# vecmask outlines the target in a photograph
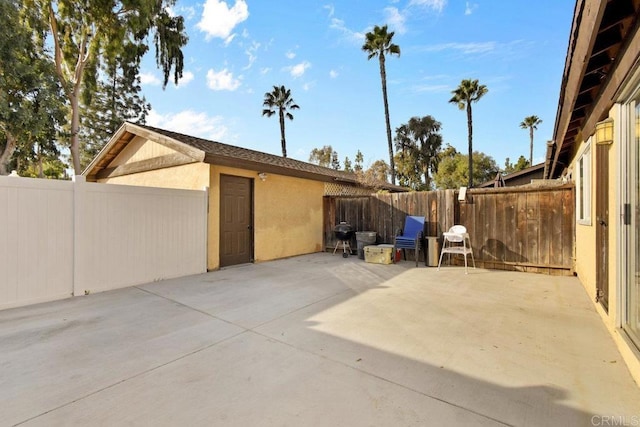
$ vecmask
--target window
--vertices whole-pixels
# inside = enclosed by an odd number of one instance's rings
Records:
[[[579,157],[576,166],[576,211],[578,224],[591,225],[591,155],[590,151],[591,141],[588,140],[585,149]]]

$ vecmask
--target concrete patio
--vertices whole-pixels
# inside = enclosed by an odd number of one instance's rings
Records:
[[[368,264],[360,260],[321,253],[266,263],[236,267],[210,273],[0,312],[0,425],[166,425],[311,426],[498,425],[539,426],[560,425],[603,425],[604,416],[633,425],[640,425],[640,392],[577,278],[475,269],[465,276],[463,268],[415,268],[412,262],[389,265]]]

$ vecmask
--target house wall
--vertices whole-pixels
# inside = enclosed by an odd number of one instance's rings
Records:
[[[168,188],[180,189],[201,190],[209,186],[209,165],[200,162],[189,164],[142,172],[110,178],[97,180],[101,183],[119,184],[137,186]]]
[[[625,139],[621,133],[620,121],[622,117],[620,104],[615,104],[609,113],[609,117],[614,119],[614,142],[609,147],[608,183],[609,199],[608,237],[609,275],[608,286],[609,290],[608,311],[604,309],[600,303],[595,302],[597,290],[596,283],[598,259],[601,249],[596,246],[596,191],[598,180],[602,178],[601,172],[602,168],[597,163],[596,146],[594,137],[591,149],[591,225],[576,224],[576,272],[589,297],[617,345],[636,382],[640,385],[640,353],[621,328],[621,321],[625,307],[620,305],[623,301],[621,293],[625,285],[620,270],[625,261],[625,254],[620,252],[622,234],[620,214],[622,177],[618,176],[624,168],[621,162],[623,158],[622,154]],[[574,156],[571,167],[575,179],[576,163],[579,156]],[[577,148],[576,153],[580,153],[585,144],[584,140]]]
[[[258,171],[212,165],[200,162],[190,164],[102,179],[97,182],[116,184],[183,189],[202,189],[209,186],[209,201],[207,257],[207,270],[214,270],[220,268],[219,255],[219,243],[220,175],[224,174],[252,178],[254,185],[254,261],[259,262],[321,251],[323,242],[323,198],[326,183],[274,174],[269,174],[264,182],[257,177]],[[172,150],[152,141],[137,137],[108,165],[112,167],[172,154]]]
[[[264,182],[259,179],[256,171],[211,165],[210,182],[208,269],[219,269],[219,224],[220,195],[219,186],[221,174],[240,176],[253,179],[254,185],[254,260],[258,262],[322,251],[323,205],[324,183],[316,181],[273,174],[269,174]]]

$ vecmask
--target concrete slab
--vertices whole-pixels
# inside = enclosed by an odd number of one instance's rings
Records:
[[[640,424],[640,392],[577,279],[510,272],[471,270],[465,276],[462,268],[415,268],[412,262],[381,266],[322,253],[225,270],[94,295],[0,312],[0,425],[138,425],[443,425],[591,425],[606,416]]]

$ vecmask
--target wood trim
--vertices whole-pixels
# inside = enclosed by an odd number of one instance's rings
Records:
[[[181,153],[173,153],[167,155],[143,160],[125,164],[119,166],[102,169],[96,176],[96,180],[110,178],[127,175],[148,171],[161,169],[199,162],[199,161],[192,158]]]
[[[571,117],[581,84],[597,34],[599,24],[602,19],[607,3],[599,0],[585,0],[580,22],[574,22],[575,28],[570,43],[567,60],[564,80],[561,90],[563,98],[559,107],[559,116],[554,134],[554,141],[558,145],[551,165],[550,178],[554,175]],[[587,33],[588,37],[581,37],[581,33]],[[571,51],[572,43],[575,43],[575,48]]]
[[[638,62],[640,55],[640,20],[638,20],[632,34],[629,35],[622,55],[618,55],[619,60],[614,65],[614,70],[607,80],[604,88],[594,103],[591,111],[584,123],[582,130],[582,135],[589,136],[594,133],[596,124],[607,115],[620,91],[621,86],[627,81],[629,76]]]
[[[190,157],[196,161],[203,161],[205,157],[205,152],[161,134],[135,125],[128,122],[125,126],[127,131],[147,139]]]

